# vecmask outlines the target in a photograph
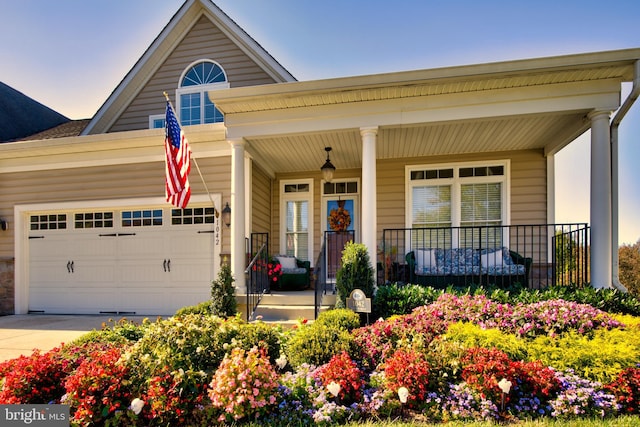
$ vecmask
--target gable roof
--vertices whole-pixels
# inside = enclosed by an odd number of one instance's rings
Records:
[[[0,142],[4,142],[23,138],[69,121],[70,119],[27,96],[5,84],[0,81]]]
[[[82,133],[82,135],[94,134],[107,132],[148,81],[160,67],[194,25],[204,16],[212,22],[237,46],[276,82],[292,82],[297,80],[258,43],[252,38],[234,21],[210,0],[186,0],[169,22],[100,108]]]

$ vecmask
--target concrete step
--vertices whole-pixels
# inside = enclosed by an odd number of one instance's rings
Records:
[[[315,316],[315,294],[313,290],[289,292],[273,292],[269,294],[264,294],[256,311],[255,316],[266,322],[286,324],[294,324],[300,319],[314,320]],[[321,311],[329,309],[335,305],[337,295],[329,294],[323,296]],[[246,295],[237,295],[238,309],[242,313],[246,313]]]

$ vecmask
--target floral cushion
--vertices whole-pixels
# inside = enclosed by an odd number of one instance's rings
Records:
[[[478,275],[482,274],[503,275],[525,274],[525,266],[516,264],[512,261],[508,247],[478,250],[470,248],[437,249],[418,249],[414,251],[416,262],[415,271],[416,275]],[[431,264],[433,255],[435,255],[435,265]]]

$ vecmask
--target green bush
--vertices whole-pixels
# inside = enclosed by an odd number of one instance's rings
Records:
[[[294,331],[287,340],[284,352],[290,365],[295,368],[305,363],[317,366],[327,363],[333,356],[344,351],[349,351],[351,347],[353,339],[351,334],[348,330],[331,327],[321,323],[304,324]]]
[[[241,348],[246,351],[250,350],[255,346],[265,351],[269,358],[271,363],[275,364],[276,359],[281,355],[281,340],[283,335],[281,327],[261,322],[253,322],[249,323],[241,323],[239,329],[232,346]]]
[[[208,315],[212,315],[213,305],[213,300],[208,300],[198,304],[190,306],[183,307],[177,310],[175,314],[177,316],[183,316],[189,314]]]
[[[360,326],[360,315],[349,309],[343,308],[338,308],[336,309],[328,310],[320,313],[315,321],[315,325],[323,325],[330,328],[347,330],[350,331]]]
[[[217,279],[212,282],[211,289],[211,314],[221,317],[235,316],[237,312],[237,305],[235,293],[235,289],[233,284],[235,280],[232,275],[230,266],[226,263],[223,263],[219,272]]]
[[[513,334],[504,333],[498,329],[484,329],[479,326],[472,323],[464,322],[457,322],[449,325],[446,335],[442,338],[459,343],[465,348],[480,347],[489,349],[494,348],[501,350],[505,353],[513,360],[521,360],[526,358],[527,354],[527,342]]]
[[[432,287],[409,284],[407,285],[393,283],[391,284],[383,285],[379,287],[374,298],[372,310],[374,314],[374,318],[387,318],[393,315],[399,315],[408,314],[415,308],[435,301],[445,290],[437,289]]]
[[[174,316],[163,320],[159,320],[151,325],[144,336],[131,349],[126,356],[127,362],[136,366],[136,370],[143,380],[154,375],[162,369],[191,371],[213,372],[218,366],[226,353],[230,343],[238,336],[243,321],[237,317],[224,319],[213,315],[188,314],[181,316]]]
[[[619,372],[626,368],[635,366],[640,358],[640,328],[626,328],[609,330],[601,329],[594,331],[592,336],[586,336],[573,331],[564,334],[558,337],[540,336],[527,343],[528,360],[540,360],[546,365],[551,366],[558,370],[573,369],[577,375],[588,379],[606,383],[614,380]]]
[[[125,318],[123,318],[116,322],[113,322],[113,326],[110,326],[110,323],[103,323],[101,330],[94,330],[83,335],[70,343],[70,345],[77,346],[81,346],[86,343],[102,343],[127,344],[140,340],[145,334],[151,323],[148,319],[144,319],[140,325]]]
[[[347,242],[344,249],[340,267],[336,274],[336,285],[338,296],[336,307],[341,308],[346,307],[346,300],[354,289],[359,289],[363,291],[367,297],[373,298],[375,286],[374,271],[368,253],[367,248],[364,244],[351,242]]]

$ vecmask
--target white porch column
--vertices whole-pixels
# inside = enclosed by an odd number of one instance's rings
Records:
[[[245,173],[244,168],[245,146],[245,141],[241,138],[228,140],[232,148],[231,171],[231,208],[232,212],[231,225],[231,271],[235,280],[236,292],[241,294],[246,293],[245,268],[245,199],[244,195],[245,189]]]
[[[360,129],[363,144],[362,167],[362,207],[361,211],[362,223],[362,234],[361,239],[362,243],[366,245],[373,268],[375,273],[377,264],[377,201],[376,146],[378,127],[367,127]]]
[[[611,159],[609,121],[610,113],[605,111],[594,111],[588,115],[591,121],[591,180],[590,203],[591,247],[591,285],[596,288],[607,288],[612,286],[612,259],[611,248],[612,242],[611,183]]]

